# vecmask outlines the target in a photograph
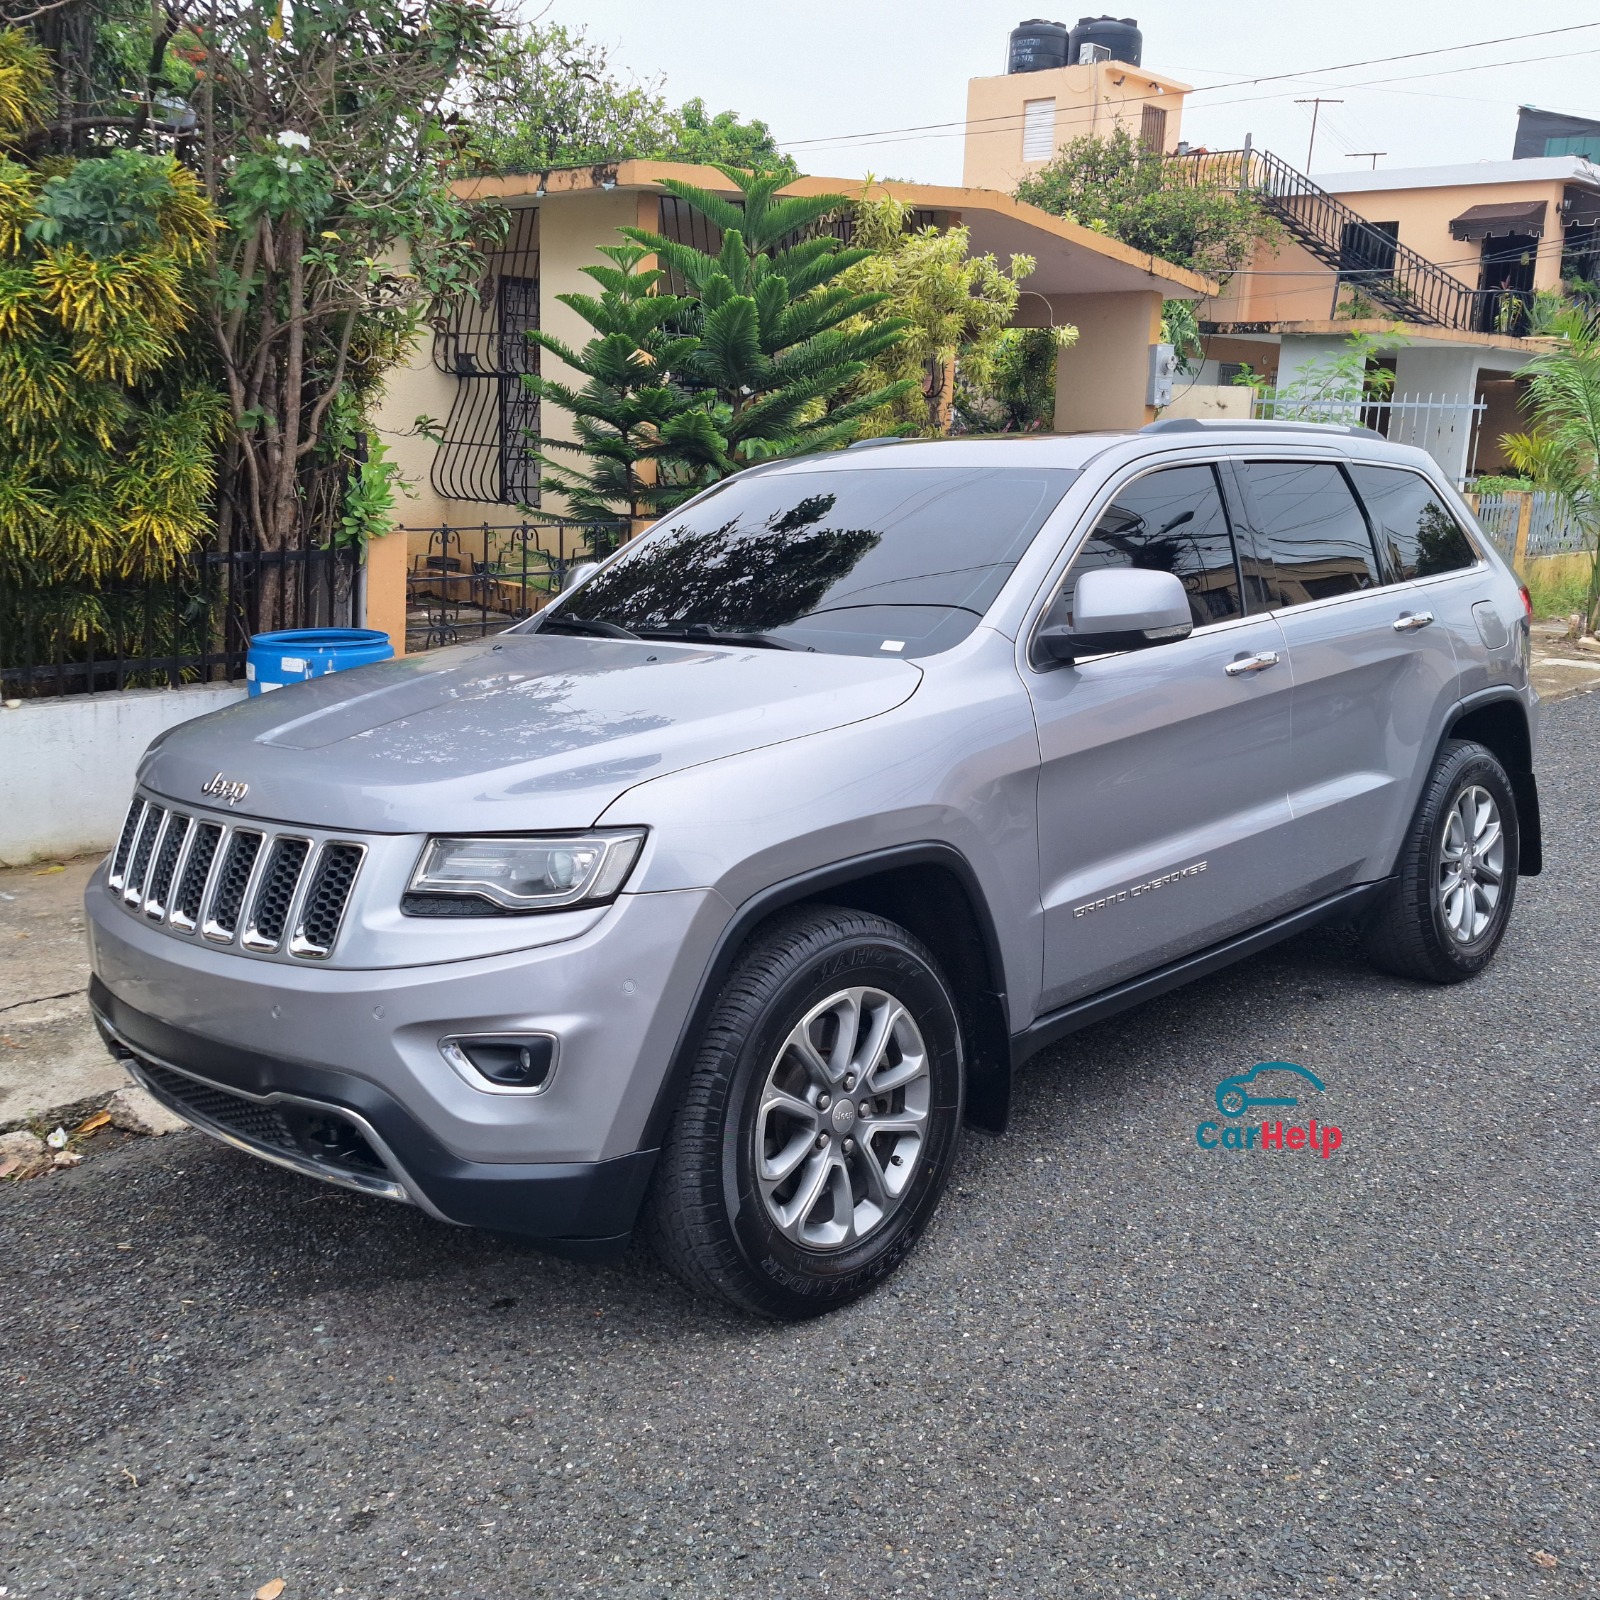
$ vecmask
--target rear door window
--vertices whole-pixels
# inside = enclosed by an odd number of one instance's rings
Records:
[[[1375,537],[1389,567],[1391,581],[1405,581],[1466,569],[1477,563],[1477,553],[1463,528],[1422,475],[1402,468],[1355,464],[1349,469],[1369,515]]]
[[[1269,542],[1273,563],[1273,606],[1281,608],[1362,592],[1379,586],[1383,581],[1366,519],[1343,472],[1333,463],[1304,461],[1242,462],[1238,468],[1247,488],[1259,530]]]
[[[1125,567],[1172,572],[1182,580],[1188,596],[1194,626],[1199,627],[1244,615],[1232,534],[1212,465],[1161,468],[1125,484],[1102,514],[1076,556],[1054,621],[1070,622],[1070,590],[1084,572],[1109,567]]]

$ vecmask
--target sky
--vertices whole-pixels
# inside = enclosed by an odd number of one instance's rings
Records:
[[[1215,149],[1238,147],[1245,135],[1304,171],[1313,109],[1295,102],[1315,95],[1344,102],[1321,106],[1313,170],[1320,174],[1368,169],[1376,149],[1379,169],[1509,159],[1519,103],[1600,118],[1600,12],[1592,0],[1543,0],[1508,7],[1503,0],[1345,0],[1336,7],[1316,0],[1215,0],[1211,5],[1144,0],[1130,8],[1144,32],[1144,65],[1197,86],[1232,84],[1189,97],[1182,137]],[[695,98],[766,121],[807,173],[840,177],[876,176],[939,183],[960,182],[967,78],[1003,72],[1008,31],[1033,10],[1025,0],[813,0],[784,4],[745,0],[549,0],[542,13],[610,46],[614,67],[645,80],[659,76],[673,101]],[[1370,66],[1345,66],[1408,52],[1476,44],[1475,48]],[[1586,29],[1494,44],[1479,42],[1581,25]],[[1296,77],[1257,85],[1237,80],[1291,73]]]

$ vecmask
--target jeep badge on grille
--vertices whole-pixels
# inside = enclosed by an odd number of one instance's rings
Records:
[[[225,800],[230,807],[236,804],[246,796],[249,786],[247,782],[229,779],[219,772],[201,786],[200,791],[203,795],[220,800]]]

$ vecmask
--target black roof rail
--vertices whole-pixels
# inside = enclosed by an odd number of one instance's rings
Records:
[[[879,436],[854,441],[847,445],[847,449],[865,448],[918,442],[917,440],[899,436]]]
[[[1367,438],[1388,442],[1384,435],[1363,425],[1320,423],[1297,421],[1278,421],[1263,418],[1231,419],[1164,418],[1147,423],[1138,430],[1141,434],[1184,433],[1258,429],[1282,432],[1305,432]]]

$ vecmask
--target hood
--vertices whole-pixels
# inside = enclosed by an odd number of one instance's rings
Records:
[[[209,806],[201,787],[216,776],[249,789],[233,808],[239,815],[312,826],[378,832],[504,831],[588,826],[630,786],[676,770],[879,715],[906,701],[920,683],[920,670],[908,662],[867,657],[531,634],[508,635],[323,677],[252,699],[178,726],[146,752],[139,781],[173,801]]]

